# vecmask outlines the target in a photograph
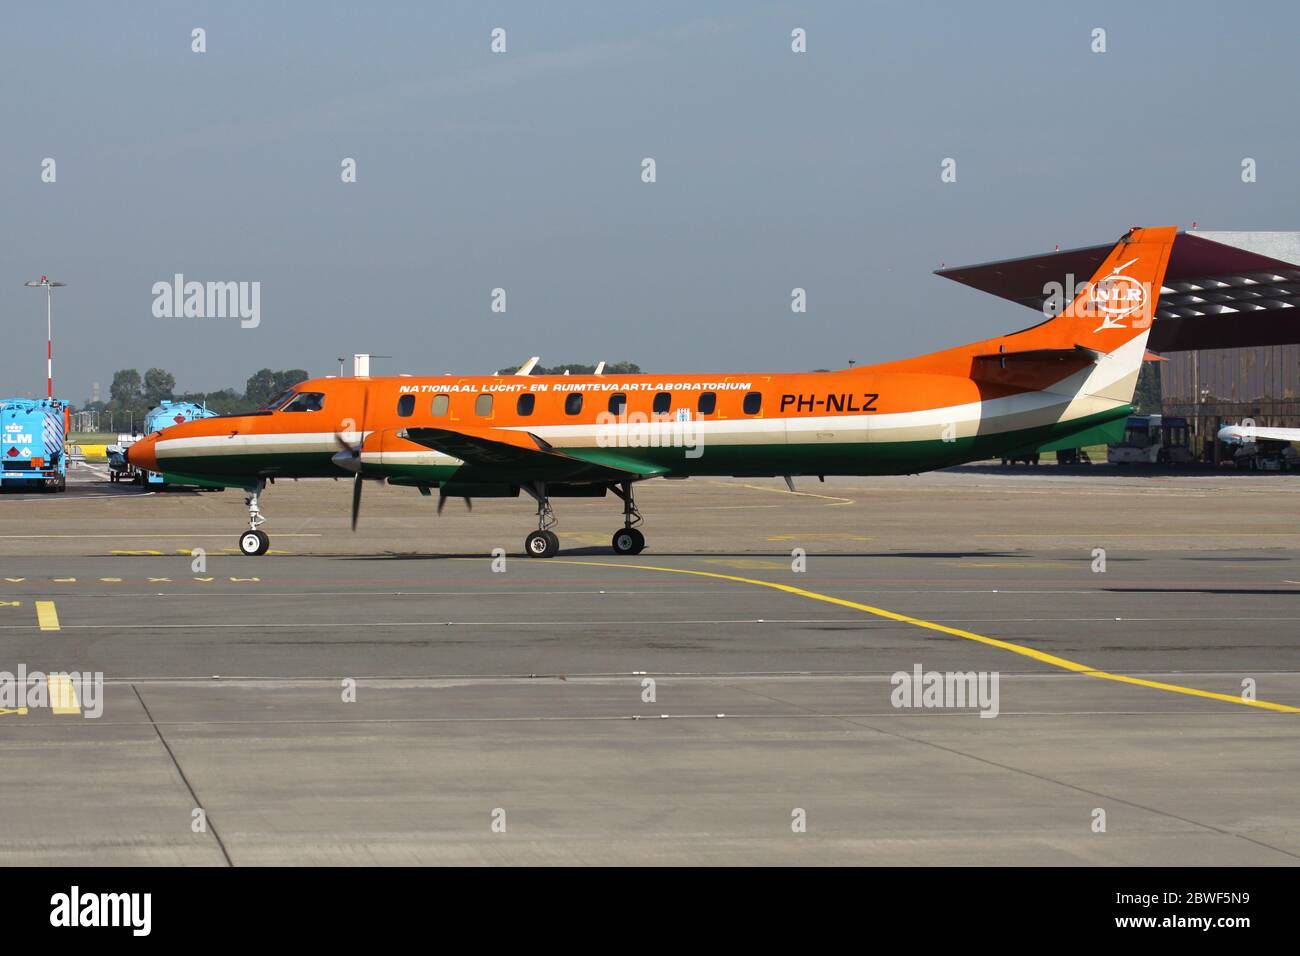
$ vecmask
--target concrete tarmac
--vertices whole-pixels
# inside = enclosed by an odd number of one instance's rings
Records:
[[[251,559],[234,551],[245,520],[241,493],[148,492],[79,475],[66,495],[4,495],[0,512],[0,670],[103,672],[102,716],[87,719],[89,698],[70,708],[0,706],[0,862],[12,864],[1047,864],[1293,865],[1300,860],[1300,535],[1293,520],[1296,478],[1199,472],[1143,475],[1100,467],[1078,474],[1039,469],[970,468],[911,478],[798,480],[795,495],[778,479],[647,481],[638,492],[649,547],[637,558],[612,556],[607,541],[620,522],[618,500],[556,500],[562,554],[549,562],[521,556],[533,520],[531,500],[449,501],[443,515],[413,491],[367,484],[358,533],[348,531],[348,482],[278,482],[262,498],[273,552]],[[918,669],[997,678],[996,706],[897,707],[899,678]]]

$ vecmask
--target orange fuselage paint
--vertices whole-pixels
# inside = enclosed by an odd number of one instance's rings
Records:
[[[644,426],[654,433],[691,429],[705,445],[702,454],[675,458],[633,447],[617,462],[654,459],[658,470],[640,474],[876,473],[953,464],[1126,415],[1175,232],[1172,228],[1134,230],[1123,238],[1065,313],[1022,331],[910,359],[831,372],[726,374],[320,378],[299,384],[295,395],[319,395],[315,410],[262,412],[189,422],[146,437],[130,449],[130,460],[144,469],[197,474],[288,477],[340,473],[327,463],[339,449],[355,445],[367,478],[400,475],[417,483],[424,467],[431,485],[444,480],[461,461],[407,438],[408,430],[431,429],[502,449],[504,458],[543,450],[594,453],[620,425]],[[479,461],[471,472],[481,480],[492,470]],[[508,431],[533,436],[525,449]],[[516,463],[506,480],[518,479]]]

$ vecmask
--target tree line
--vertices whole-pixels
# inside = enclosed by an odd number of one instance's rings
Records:
[[[85,410],[100,412],[101,429],[123,431],[141,427],[147,412],[165,400],[203,405],[217,414],[234,414],[255,410],[279,392],[308,378],[308,373],[303,369],[275,370],[264,368],[249,377],[242,392],[229,388],[208,392],[177,392],[175,375],[162,368],[150,368],[142,374],[136,369],[121,369],[114,373],[107,401],[87,402]]]
[[[98,411],[102,430],[120,432],[141,427],[146,413],[165,400],[201,404],[217,414],[237,414],[255,410],[280,392],[309,378],[307,371],[300,369],[276,370],[262,368],[247,379],[242,393],[233,387],[209,392],[177,392],[175,375],[162,368],[149,368],[142,374],[138,369],[120,369],[114,373],[107,401],[87,402],[82,410]],[[594,364],[575,363],[548,367],[537,365],[531,372],[536,375],[593,374]],[[604,374],[638,374],[642,371],[636,363],[624,361],[606,364]],[[516,364],[496,373],[511,376],[520,365]]]

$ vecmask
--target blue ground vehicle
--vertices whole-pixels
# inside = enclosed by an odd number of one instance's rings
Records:
[[[204,406],[188,402],[175,402],[164,399],[159,405],[148,412],[144,420],[143,434],[152,434],[177,424],[195,420],[216,417],[217,413],[209,410]],[[180,484],[167,475],[148,471],[138,471],[135,479],[144,485],[166,486],[176,486]]]
[[[66,453],[65,442],[70,403],[57,399],[34,399],[13,398],[0,401],[0,490],[15,489],[63,492],[66,488]]]

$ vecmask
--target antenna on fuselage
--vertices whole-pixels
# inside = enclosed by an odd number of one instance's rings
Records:
[[[599,376],[603,374],[606,363],[603,359],[597,365],[594,371],[593,375]]]
[[[531,357],[522,365],[518,369],[514,374],[519,375],[529,375],[540,359],[539,355]]]

